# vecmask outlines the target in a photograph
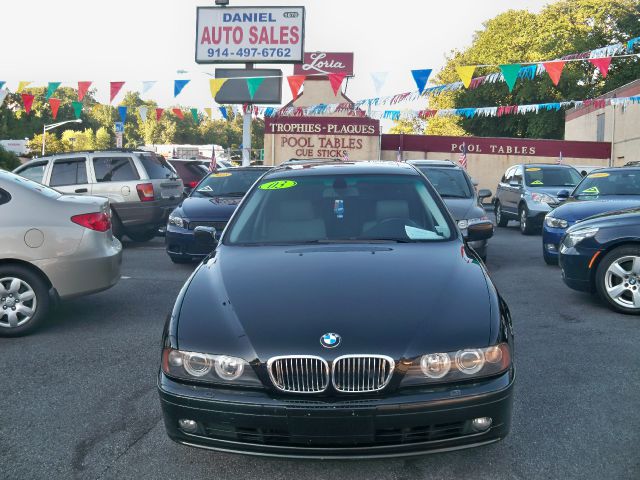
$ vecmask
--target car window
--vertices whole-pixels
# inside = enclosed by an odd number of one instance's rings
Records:
[[[249,169],[245,170],[239,169],[230,169],[228,170],[221,170],[210,174],[200,182],[197,189],[192,192],[191,196],[196,197],[238,196],[242,197],[246,193],[259,177],[266,172],[261,169]]]
[[[186,182],[193,182],[198,181],[204,177],[208,172],[207,168],[203,166],[200,162],[177,162],[179,161],[171,162],[170,162],[177,172],[181,179],[182,179]]]
[[[604,196],[619,195],[635,195],[640,196],[640,170],[621,169],[613,171],[596,171],[588,175],[578,184],[573,193],[574,197],[582,199],[593,199]]]
[[[524,173],[526,185],[534,187],[558,186],[559,187],[574,187],[581,181],[582,177],[579,172],[572,168],[560,167],[540,167],[532,166],[526,168]]]
[[[147,175],[151,179],[163,179],[172,178],[176,176],[174,169],[170,165],[163,157],[153,154],[143,154],[138,157],[142,163]]]
[[[472,191],[466,177],[462,170],[451,168],[419,167],[422,173],[424,173],[441,197],[446,198],[472,198]]]
[[[6,191],[2,189],[0,189],[0,205],[7,204],[11,199],[11,195]]]
[[[234,218],[222,243],[232,245],[327,243],[380,241],[402,242],[441,241],[451,239],[454,231],[437,201],[435,193],[422,177],[405,175],[360,175],[337,174],[325,175],[298,176],[294,178],[262,179],[259,185],[251,191]]]
[[[75,158],[73,159],[59,159],[54,162],[49,183],[51,187],[59,186],[87,184],[86,158]]]
[[[138,180],[139,176],[130,157],[94,157],[93,164],[97,183],[98,182],[123,181]]]
[[[523,179],[523,170],[521,166],[519,166],[515,168],[513,175],[513,181],[517,182],[521,185],[522,185]]]
[[[17,174],[21,176],[42,184],[45,169],[48,162],[40,162],[42,163],[33,164],[28,166],[17,172]]]
[[[513,175],[514,168],[512,167],[510,167],[505,173],[502,179],[503,184],[504,183],[508,183],[511,179]]]

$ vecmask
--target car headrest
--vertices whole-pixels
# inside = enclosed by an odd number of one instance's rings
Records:
[[[314,215],[311,201],[305,200],[300,200],[296,201],[291,201],[280,203],[278,214],[280,220],[291,221],[309,220],[314,218]]]
[[[409,207],[407,202],[403,200],[382,200],[376,202],[376,218],[379,220],[390,218],[409,218]]]

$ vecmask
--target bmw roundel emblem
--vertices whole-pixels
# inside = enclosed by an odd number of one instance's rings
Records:
[[[320,342],[323,347],[328,348],[334,348],[341,344],[341,336],[335,333],[326,333],[320,338]]]

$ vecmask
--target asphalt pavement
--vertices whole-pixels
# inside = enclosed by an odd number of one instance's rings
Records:
[[[511,309],[515,325],[517,373],[512,431],[506,439],[490,446],[400,460],[336,461],[270,459],[199,450],[172,443],[165,434],[156,387],[162,326],[178,292],[194,265],[173,265],[165,254],[161,237],[144,245],[126,245],[121,280],[112,290],[71,301],[58,308],[46,326],[30,337],[0,340],[0,479],[183,479],[451,479],[640,479],[640,317],[615,314],[596,298],[567,289],[561,281],[559,268],[546,266],[541,257],[541,236],[522,237],[515,226],[499,230],[490,242],[487,267]]]

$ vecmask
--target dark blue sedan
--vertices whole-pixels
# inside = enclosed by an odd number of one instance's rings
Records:
[[[640,168],[621,167],[617,168],[600,169],[589,174],[578,184],[570,195],[568,191],[560,192],[560,196],[569,197],[565,203],[547,214],[544,221],[542,239],[544,260],[548,264],[556,264],[558,260],[558,253],[561,239],[569,227],[586,218],[603,213],[636,207],[640,207]]]
[[[591,293],[597,292],[609,305],[612,309],[623,313],[640,314],[640,208],[636,208],[595,216],[569,228],[560,245],[560,263],[563,279],[570,288]]]
[[[220,234],[224,229],[229,219],[244,195],[258,178],[271,168],[251,166],[225,169],[221,169],[204,177],[191,193],[169,216],[165,238],[166,249],[169,256],[174,263],[183,263],[200,260],[210,253],[210,249],[198,244],[194,238],[194,229],[198,226],[214,227]]]

